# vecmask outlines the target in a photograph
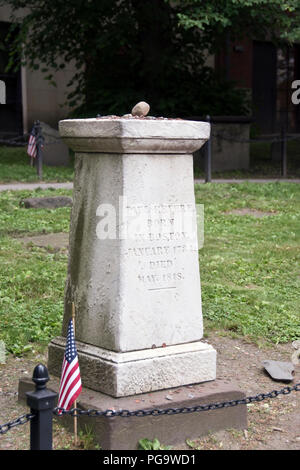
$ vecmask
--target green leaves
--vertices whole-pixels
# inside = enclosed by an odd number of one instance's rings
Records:
[[[210,35],[210,44],[217,44],[219,40],[224,39],[224,33],[229,30],[232,37],[250,36],[264,38],[267,32],[269,37],[276,41],[280,38],[294,41],[300,38],[299,24],[300,10],[300,0],[294,0],[285,1],[277,0],[214,0],[207,2],[204,0],[182,0],[177,12],[180,24],[187,29],[194,28],[198,28],[205,34]]]
[[[190,1],[175,2],[160,0],[149,2],[119,0],[66,2],[62,0],[45,1],[31,0],[26,6],[27,15],[18,23],[20,28],[17,37],[12,41],[11,64],[23,54],[28,66],[34,69],[40,65],[50,83],[55,86],[57,79],[54,75],[61,70],[62,64],[71,64],[74,69],[74,79],[69,82],[68,104],[76,117],[89,117],[98,114],[121,114],[129,112],[135,102],[140,101],[141,95],[150,103],[153,115],[186,116],[205,114],[247,114],[244,94],[235,90],[234,84],[227,84],[204,65],[206,52],[213,49],[227,28],[234,22],[240,30],[243,19],[239,20],[240,4],[236,5],[237,12],[228,12],[225,1],[217,2]],[[18,0],[7,0],[6,4],[12,7],[16,19],[22,1]]]
[[[138,449],[141,450],[169,450],[173,448],[170,446],[166,446],[161,444],[157,438],[154,438],[152,441],[146,438],[142,439],[140,439],[138,443],[139,445]]]
[[[296,41],[300,39],[300,0],[184,0],[178,1],[154,0],[147,2],[136,0],[96,0],[67,2],[63,0],[42,1],[0,0],[0,4],[10,5],[13,12],[12,20],[19,28],[16,36],[11,35],[10,67],[23,55],[28,65],[33,68],[39,67],[54,75],[67,64],[73,64],[75,71],[67,102],[77,116],[92,116],[96,114],[127,113],[135,102],[142,96],[151,103],[152,112],[157,115],[186,116],[206,114],[247,114],[245,99],[235,88],[233,84],[227,85],[221,81],[211,72],[206,71],[204,65],[206,52],[213,53],[224,44],[224,39],[229,32],[232,38],[249,36],[258,39],[270,38],[277,42],[281,40]],[[26,16],[20,19],[19,9],[25,6]],[[55,86],[55,76],[50,78],[50,83]]]

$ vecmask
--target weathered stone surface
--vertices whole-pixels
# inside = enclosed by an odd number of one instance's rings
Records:
[[[122,197],[128,213],[146,209],[154,204],[157,210],[149,219],[153,224],[162,217],[167,207],[178,208],[181,201],[184,208],[194,208],[193,172],[191,155],[166,155],[162,156],[142,155],[102,155],[79,154],[77,158],[72,217],[70,232],[70,255],[72,260],[67,281],[66,311],[64,325],[65,335],[70,311],[71,296],[75,298],[77,313],[76,335],[78,340],[106,349],[123,352],[142,349],[183,343],[200,340],[203,334],[199,266],[198,262],[197,239],[189,240],[175,237],[172,241],[169,236],[159,239],[159,232],[151,239],[142,240],[122,239],[99,239],[97,233],[101,219],[99,209],[102,201],[116,209],[118,225],[123,225],[125,214],[119,206]]]
[[[84,431],[85,426],[92,427],[96,442],[105,450],[133,450],[137,449],[139,439],[146,437],[151,440],[157,438],[162,444],[175,446],[184,445],[187,439],[193,440],[205,435],[225,429],[237,429],[241,430],[247,428],[247,408],[245,404],[232,407],[225,407],[221,409],[209,411],[168,415],[137,417],[92,418],[81,415],[78,419],[78,427]],[[244,399],[245,395],[235,382],[216,379],[215,381],[202,384],[177,388],[166,391],[160,391],[136,395],[130,397],[112,398],[107,395],[84,388],[77,400],[77,406],[83,410],[94,409],[102,411],[110,409],[136,411],[141,409],[145,410],[188,407],[226,401]],[[25,401],[25,392],[33,390],[33,381],[25,376],[19,383],[18,401]],[[73,417],[60,417],[59,421],[73,432],[74,428]],[[59,391],[59,381],[51,376],[47,387],[55,392]],[[171,401],[166,397],[173,397]]]
[[[134,116],[145,116],[149,113],[150,107],[151,106],[147,103],[142,101],[138,103],[132,108],[131,114]]]
[[[75,163],[74,199],[71,220],[69,262],[62,336],[66,336],[67,323],[71,315],[71,303],[76,303],[76,339],[80,347],[79,355],[82,379],[86,386],[116,396],[122,396],[213,379],[216,375],[216,355],[214,349],[200,342],[203,332],[197,232],[176,224],[178,213],[189,214],[195,229],[196,221],[192,150],[202,145],[209,137],[209,124],[182,120],[113,119],[68,120],[60,122],[60,134],[76,152]],[[58,338],[49,345],[49,368],[53,374],[60,376],[64,339]],[[139,233],[139,224],[134,225],[133,236],[124,232],[140,215],[146,223],[143,232]],[[114,229],[103,235],[103,226]]]
[[[25,198],[20,201],[20,205],[25,208],[44,209],[54,209],[62,207],[70,207],[73,205],[73,201],[71,197],[63,196],[56,196],[52,197],[32,198]]]
[[[48,125],[47,123],[41,122],[41,128],[44,139],[43,152],[43,163],[50,166],[67,166],[70,164],[70,160],[69,149],[62,140],[60,136],[59,131]]]
[[[83,385],[98,391],[117,397],[133,395],[166,388],[214,380],[216,376],[216,351],[208,344],[201,342],[196,342],[173,346],[123,353],[117,353],[76,341],[77,348]],[[49,346],[49,371],[57,374],[57,370],[61,367],[65,346],[65,338],[60,337],[53,340]]]
[[[275,361],[271,360],[265,360],[267,361],[263,361],[263,365],[266,370],[274,380],[285,381],[289,381],[293,380],[293,376],[292,374],[294,370],[294,367],[292,363],[288,362]]]
[[[206,141],[210,134],[210,123],[202,122],[178,120],[140,119],[103,119],[91,118],[89,119],[82,119],[64,120],[59,122],[59,127],[61,136],[65,143],[73,150],[80,153],[115,154],[125,153],[132,154],[171,154],[175,155],[182,154],[191,154],[201,147]]]

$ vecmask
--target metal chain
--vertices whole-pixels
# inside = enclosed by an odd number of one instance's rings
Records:
[[[298,140],[300,139],[300,135],[292,136],[288,136],[287,134],[285,138],[279,137],[264,138],[262,139],[259,138],[255,139],[240,139],[224,135],[225,134],[212,134],[212,137],[216,137],[216,138],[230,142],[237,143],[281,143],[281,142]]]
[[[20,147],[29,145],[27,141],[24,142],[23,140],[28,138],[31,135],[28,133],[15,137],[6,139],[0,138],[0,145],[14,146],[18,146]],[[45,140],[44,136],[48,137],[48,141],[46,143],[47,146],[62,142],[61,138],[54,137],[54,136],[45,132],[41,133],[40,131],[39,136],[40,140],[41,138],[41,144],[43,145]]]
[[[35,417],[34,416],[36,415],[28,413],[21,416],[14,420],[2,425],[0,425],[0,435],[3,434],[7,433],[11,428],[21,425],[25,424]]]
[[[100,416],[108,418],[119,416],[120,417],[136,417],[155,416],[179,414],[186,414],[196,412],[207,411],[229,407],[248,404],[274,398],[280,395],[287,395],[294,391],[300,391],[300,383],[295,384],[297,385],[284,387],[280,390],[276,390],[266,393],[261,393],[254,396],[249,396],[245,398],[227,401],[201,405],[197,405],[192,407],[155,409],[146,410],[140,409],[135,411],[123,410],[117,410],[110,409],[103,411],[93,409],[83,410],[79,408],[75,408],[68,410],[59,407],[53,408],[53,414],[59,417],[65,415],[74,416],[72,417],[84,415],[90,417],[98,417]],[[25,424],[35,417],[35,414],[27,413],[10,422],[0,425],[0,435],[6,433],[14,427]]]
[[[284,138],[279,134],[273,137],[267,138],[240,139],[229,136],[222,134],[217,133],[212,135],[213,137],[230,142],[237,143],[278,143],[287,141],[291,141],[300,140],[300,134],[294,135],[289,135],[287,134]],[[0,139],[0,145],[25,146],[27,145],[27,142],[22,142],[21,140],[31,135],[28,133],[23,135],[11,138],[12,139]],[[46,145],[51,145],[61,141],[61,139],[57,138],[52,135],[43,132],[43,135],[50,138]]]
[[[60,417],[64,415],[77,416],[84,415],[90,417],[96,417],[100,416],[109,418],[118,416],[121,417],[137,417],[152,416],[169,415],[185,413],[185,414],[189,413],[213,410],[222,408],[248,404],[255,402],[260,402],[269,398],[274,398],[282,394],[285,395],[289,394],[294,391],[300,391],[300,383],[298,383],[294,386],[287,386],[280,390],[276,390],[266,393],[261,393],[254,396],[249,396],[243,399],[240,399],[195,406],[191,407],[158,409],[146,410],[141,409],[136,411],[122,410],[116,411],[112,409],[103,411],[93,409],[85,410],[75,408],[68,410],[58,407],[52,411],[55,415]]]

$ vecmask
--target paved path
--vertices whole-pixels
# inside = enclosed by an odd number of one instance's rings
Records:
[[[71,189],[73,188],[73,184],[72,182],[62,183],[45,183],[41,182],[43,183],[18,183],[0,184],[0,191],[4,191],[8,190],[12,191],[23,190],[34,190],[38,188],[45,189],[51,188],[56,189]]]
[[[238,179],[223,179],[219,178],[221,179],[212,179],[212,183],[231,183],[229,184],[236,183],[245,183],[243,182],[259,183],[286,182],[293,183],[300,183],[300,179],[299,178],[293,179],[273,178],[274,179],[260,178],[254,179],[250,178]],[[195,179],[195,183],[205,183],[205,179]]]
[[[38,188],[45,189],[51,188],[56,189],[73,189],[73,182],[61,183],[47,183],[43,182],[41,183],[18,183],[0,184],[0,192],[10,190],[10,191],[25,190],[34,190]],[[279,182],[300,183],[300,179],[248,179],[213,179],[211,183],[231,183],[229,184],[249,182],[254,183],[264,183]],[[203,179],[195,179],[195,183],[200,184],[204,183],[206,181]]]

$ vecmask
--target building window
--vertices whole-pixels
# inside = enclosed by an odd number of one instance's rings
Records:
[[[288,131],[296,132],[299,127],[297,113],[298,109],[292,102],[291,98],[292,92],[292,85],[293,81],[299,78],[297,69],[299,60],[299,48],[295,46],[293,47],[279,48],[277,54],[277,107],[276,105],[277,113],[277,122],[282,126],[284,125]]]
[[[6,89],[5,82],[1,80],[0,81],[0,104],[6,104]]]

